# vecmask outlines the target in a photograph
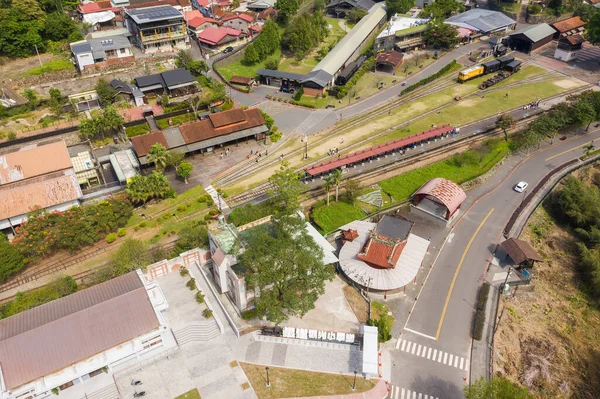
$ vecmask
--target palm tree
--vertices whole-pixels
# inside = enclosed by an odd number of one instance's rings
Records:
[[[335,199],[336,203],[338,201],[339,187],[343,179],[342,172],[340,169],[336,169],[330,177],[332,178],[333,183],[335,187]]]
[[[329,201],[330,195],[329,197],[330,190],[335,184],[333,180],[333,176],[331,175],[330,175],[324,178],[324,187],[327,193],[327,206],[329,206]]]
[[[160,143],[155,143],[150,147],[148,154],[148,163],[154,163],[157,171],[162,172],[167,167],[168,156],[166,148]]]

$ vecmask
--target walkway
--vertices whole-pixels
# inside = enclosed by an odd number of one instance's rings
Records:
[[[145,119],[150,129],[150,133],[151,132],[159,131],[160,129],[157,124],[155,119],[154,116],[150,115],[148,116],[146,116]]]
[[[230,209],[226,202],[225,201],[214,188],[212,185],[208,184],[209,185],[203,186],[206,191],[211,197],[219,209],[220,210],[226,213],[228,213],[229,209]]]

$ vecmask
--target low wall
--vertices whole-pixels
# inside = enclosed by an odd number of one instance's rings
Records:
[[[132,63],[131,67],[132,66],[134,66],[135,58],[134,56],[131,56],[127,57],[111,59],[110,59],[106,61],[84,66],[84,71],[90,70],[94,70],[98,68],[102,68],[115,65],[119,65],[119,67],[122,67],[124,63]]]
[[[570,14],[566,14],[558,16],[538,15],[531,15],[527,11],[526,18],[527,23],[531,24],[535,24],[546,23],[551,24],[557,21],[565,19],[570,17],[572,15]]]

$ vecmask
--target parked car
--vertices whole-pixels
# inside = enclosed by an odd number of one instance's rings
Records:
[[[233,51],[235,49],[231,46],[229,46],[225,48],[222,52],[226,54],[227,53],[229,53]]]
[[[523,181],[522,181],[515,185],[514,189],[515,191],[520,193],[524,191],[528,186],[528,183]]]

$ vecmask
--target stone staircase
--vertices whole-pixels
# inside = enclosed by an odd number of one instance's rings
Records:
[[[112,384],[86,395],[82,399],[119,399],[121,398],[116,386],[113,382]]]
[[[208,341],[221,334],[221,332],[218,325],[214,319],[200,322],[195,322],[173,332],[178,345],[181,346],[191,342],[200,341]]]
[[[212,185],[208,185],[204,187],[205,191],[210,195],[216,205],[219,206],[219,203],[222,211],[227,213],[229,209],[229,207],[226,203],[222,197],[219,198],[217,191]]]

